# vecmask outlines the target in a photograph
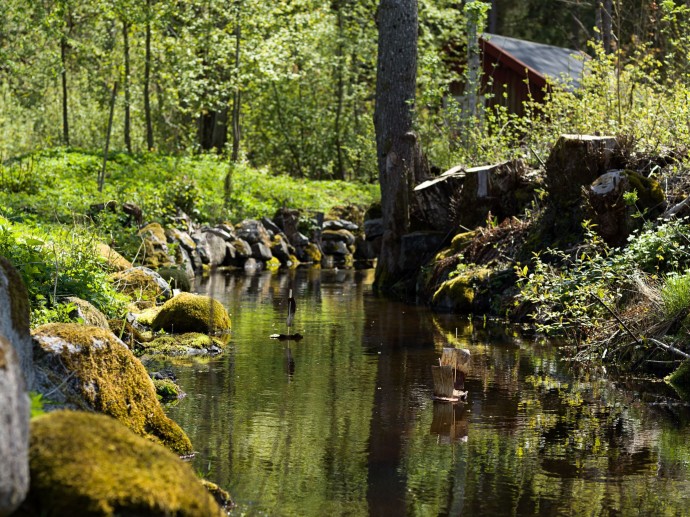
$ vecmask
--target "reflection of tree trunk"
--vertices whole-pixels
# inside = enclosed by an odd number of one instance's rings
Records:
[[[123,20],[124,73],[124,98],[125,102],[124,117],[124,140],[126,149],[130,154],[132,151],[131,138],[131,134],[130,85],[130,60],[129,37],[129,23]]]
[[[416,417],[412,412],[412,386],[431,385],[430,366],[438,360],[438,355],[428,337],[433,332],[429,325],[431,321],[419,312],[413,311],[400,318],[404,305],[392,301],[384,303],[378,302],[365,302],[365,321],[375,322],[363,337],[365,346],[369,345],[377,352],[378,362],[373,409],[370,427],[368,457],[368,486],[367,499],[370,515],[386,515],[395,516],[407,514],[405,495],[407,491],[407,480],[399,469],[405,454],[403,441],[407,428],[415,425]],[[417,346],[412,354],[406,347],[414,347],[413,343],[424,343],[422,352]]]
[[[62,35],[60,44],[61,52],[61,64],[62,68],[61,72],[62,92],[62,110],[63,132],[63,141],[64,145],[69,146],[70,144],[68,113],[68,99],[67,76],[67,52],[68,48],[67,35]]]
[[[150,97],[150,83],[151,61],[151,21],[152,13],[151,8],[152,0],[147,0],[147,15],[145,37],[145,52],[144,75],[144,83],[143,87],[146,130],[147,150],[153,150],[154,145]]]
[[[417,0],[381,0],[378,12],[379,29],[375,117],[379,177],[384,231],[381,251],[377,265],[375,286],[383,290],[388,290],[403,277],[404,273],[400,253],[402,236],[410,230],[410,185],[413,180],[418,146],[412,123],[412,113],[415,95],[417,60]]]

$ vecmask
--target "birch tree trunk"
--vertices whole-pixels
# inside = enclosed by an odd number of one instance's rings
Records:
[[[417,41],[418,21],[416,0],[380,0],[378,12],[379,28],[376,97],[376,104],[374,120],[376,133],[379,179],[381,190],[384,232],[381,251],[376,269],[375,286],[382,290],[388,290],[404,275],[400,253],[402,236],[409,231],[410,215],[410,188],[414,175],[417,147],[412,125],[412,112],[414,107],[417,63]]]

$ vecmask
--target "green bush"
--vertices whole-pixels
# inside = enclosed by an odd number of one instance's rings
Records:
[[[665,280],[661,288],[661,298],[663,302],[663,307],[664,315],[669,318],[676,317],[686,311],[690,308],[690,273],[686,273],[682,275],[674,274],[668,276]]]

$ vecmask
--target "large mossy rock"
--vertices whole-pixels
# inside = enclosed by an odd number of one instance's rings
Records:
[[[98,414],[70,411],[57,411],[34,419],[31,424],[30,465],[31,471],[31,489],[26,504],[35,515],[60,516],[210,516],[221,516],[225,514],[188,464],[163,447],[143,439],[112,418]]]
[[[457,274],[452,278],[443,282],[433,295],[432,300],[432,305],[435,309],[445,311],[459,313],[472,313],[475,309],[475,299],[481,286],[488,280],[491,274],[491,270],[485,268],[469,269]]]
[[[27,292],[19,274],[4,258],[0,257],[0,515],[10,515],[23,500],[29,488],[28,434],[30,413],[25,370],[30,374],[32,361],[29,328],[29,311]]]
[[[117,419],[137,434],[164,444],[178,454],[188,454],[192,452],[191,442],[182,429],[165,414],[157,399],[154,386],[146,370],[125,344],[110,331],[97,327],[74,324],[53,323],[38,327],[33,333],[37,390],[56,406],[104,413]]]
[[[226,309],[220,302],[207,296],[185,293],[181,293],[169,300],[162,306],[152,322],[152,328],[157,331],[162,329],[168,332],[182,333],[189,332],[200,332],[204,333],[228,331],[231,327],[231,321]]]

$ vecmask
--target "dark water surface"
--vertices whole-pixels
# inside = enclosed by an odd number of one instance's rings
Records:
[[[555,347],[520,338],[509,327],[472,325],[466,317],[433,314],[424,308],[410,306],[375,297],[371,292],[372,272],[300,270],[282,274],[263,273],[252,276],[217,274],[196,286],[200,292],[210,293],[225,304],[233,318],[233,337],[228,352],[214,359],[174,361],[171,365],[188,396],[167,411],[184,428],[198,451],[193,468],[231,492],[238,504],[235,515],[307,516],[570,515],[690,515],[690,413],[684,404],[660,404],[665,386],[615,383],[598,374],[574,376]],[[472,369],[467,382],[469,402],[455,406],[431,401],[431,365],[437,363],[442,347],[453,342],[472,351]],[[295,329],[305,335],[303,341],[286,343],[269,339],[270,334],[285,331],[287,289],[294,288],[297,301]]]

